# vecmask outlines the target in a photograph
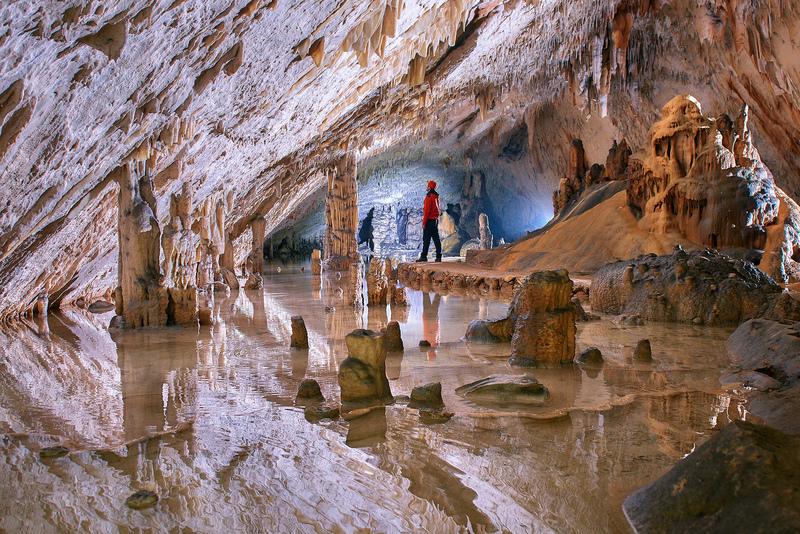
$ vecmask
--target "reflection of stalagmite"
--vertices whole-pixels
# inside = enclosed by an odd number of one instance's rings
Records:
[[[350,273],[347,297],[347,304],[351,306],[360,307],[364,307],[363,288],[363,266],[359,261],[350,265],[349,269]]]
[[[119,263],[118,269],[119,289],[117,293],[117,315],[123,316],[125,324],[130,327],[163,326],[167,324],[167,308],[169,299],[165,288],[160,287],[161,277],[159,267],[160,245],[160,229],[151,204],[148,200],[152,199],[152,188],[150,175],[145,175],[138,179],[134,177],[126,165],[114,170],[115,178],[119,185]]]
[[[374,256],[370,261],[369,266],[369,270],[366,279],[367,283],[368,303],[371,306],[387,305],[388,299],[388,280],[384,270],[385,266],[385,262]]]
[[[358,258],[356,234],[358,227],[357,187],[356,176],[357,169],[355,159],[352,154],[347,154],[338,163],[335,170],[328,170],[328,185],[325,209],[326,224],[323,247],[325,268],[333,270],[344,270]]]
[[[313,249],[311,257],[311,271],[313,275],[317,275],[321,274],[321,251],[317,249]]]

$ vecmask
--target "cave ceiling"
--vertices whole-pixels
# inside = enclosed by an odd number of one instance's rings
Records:
[[[482,164],[501,153],[505,142],[523,128],[527,134],[526,157],[516,164],[518,180],[537,182],[544,191],[556,188],[572,137],[584,138],[588,157],[603,158],[613,139],[626,138],[638,148],[663,104],[678,93],[692,93],[710,113],[735,112],[743,102],[751,106],[755,139],[778,184],[797,199],[800,188],[800,63],[797,3],[786,1],[658,1],[342,0],[163,0],[94,1],[10,0],[0,5],[0,316],[29,311],[38,294],[48,294],[51,303],[93,298],[116,286],[116,183],[109,177],[120,164],[152,176],[160,220],[168,218],[169,196],[189,181],[194,186],[196,207],[212,194],[226,201],[227,225],[235,239],[242,236],[252,218],[265,216],[268,235],[305,206],[323,186],[323,170],[347,152],[354,153],[360,166],[395,150],[435,149],[454,156],[465,166]]]

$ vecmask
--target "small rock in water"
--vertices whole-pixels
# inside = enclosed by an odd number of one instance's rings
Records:
[[[325,399],[322,393],[319,385],[317,381],[313,379],[303,379],[301,383],[296,397],[295,402],[300,403],[321,403],[325,401]]]
[[[57,458],[62,457],[70,453],[70,449],[66,447],[62,446],[53,446],[44,448],[40,452],[40,458]]]
[[[589,347],[583,351],[576,357],[575,361],[578,363],[586,363],[595,364],[604,362],[601,352],[598,348],[594,347]]]
[[[427,424],[440,424],[449,421],[453,417],[454,413],[444,410],[421,408],[420,407],[419,412],[420,419]]]
[[[154,506],[158,503],[159,497],[155,492],[145,490],[141,490],[126,498],[125,504],[130,508],[138,510],[148,508]]]
[[[436,382],[413,388],[409,404],[409,408],[432,409],[440,409],[444,407],[441,391],[441,382]]]
[[[322,406],[310,406],[305,408],[304,413],[307,420],[312,420],[317,421],[323,419],[338,419],[340,414],[338,407]]]
[[[303,267],[301,267],[300,270],[302,272],[304,272],[305,268]]]
[[[326,313],[331,313],[335,311],[337,309],[333,306],[325,306],[324,310],[325,310]]]
[[[419,347],[431,347],[431,343],[429,341],[422,339],[419,343]]]
[[[650,340],[644,339],[639,341],[635,350],[634,351],[634,358],[639,361],[652,361],[652,355],[651,351]]]

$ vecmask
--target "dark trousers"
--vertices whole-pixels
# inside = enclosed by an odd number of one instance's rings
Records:
[[[431,219],[427,221],[423,231],[423,246],[420,258],[427,261],[428,252],[431,239],[433,240],[436,250],[436,259],[441,259],[442,252],[441,251],[441,244],[438,229],[438,219]]]

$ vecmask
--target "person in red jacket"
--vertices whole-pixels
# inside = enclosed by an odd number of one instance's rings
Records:
[[[441,262],[442,255],[441,246],[438,229],[438,220],[441,214],[439,195],[435,190],[436,182],[431,180],[427,182],[427,194],[424,202],[422,228],[423,226],[423,247],[420,257],[415,261],[420,262],[427,262],[428,250],[432,238],[436,249],[436,262]]]

